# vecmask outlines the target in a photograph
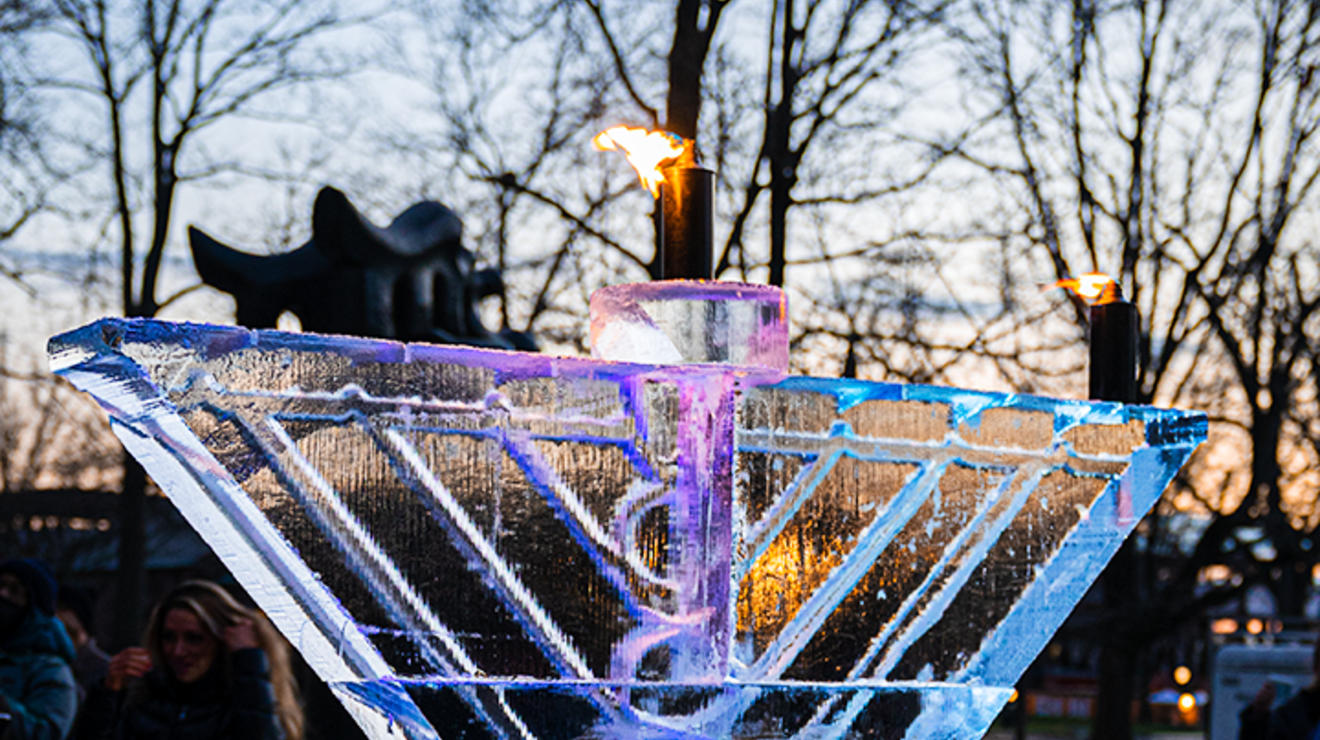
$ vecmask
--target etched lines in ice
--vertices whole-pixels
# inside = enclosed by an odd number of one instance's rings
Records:
[[[829,615],[848,594],[869,568],[872,561],[901,529],[906,522],[920,507],[939,478],[940,462],[926,465],[914,479],[909,481],[883,509],[883,516],[875,516],[867,527],[859,532],[856,546],[796,611],[786,625],[777,631],[770,643],[747,672],[746,680],[761,680],[779,678],[816,633]]]
[[[867,669],[897,628],[904,623],[923,595],[931,593],[948,575],[946,569],[955,559],[967,557],[965,549],[970,538],[983,535],[982,525],[1002,496],[1010,479],[996,471],[964,469],[983,478],[979,482],[966,480],[966,476],[943,475],[938,488],[892,544],[876,558],[865,576],[830,617],[785,675],[790,678],[807,679],[853,680],[868,677]],[[880,629],[868,642],[857,638],[880,625]],[[936,513],[937,503],[948,503],[946,512]],[[953,480],[974,485],[950,485]]]
[[[599,544],[603,538],[607,546],[611,544],[611,537],[600,527],[598,519],[585,509],[585,505],[560,481],[555,482],[556,475],[550,467],[540,467],[535,470],[528,469],[529,480],[540,486],[548,500],[562,502],[568,513],[560,513],[562,519],[580,524],[575,535],[581,543],[589,546],[589,540]],[[801,506],[804,500],[810,497],[824,472],[813,470],[812,484],[791,486],[784,496],[770,504],[771,514],[753,526],[755,551],[753,561],[765,550]],[[846,595],[864,573],[854,572],[860,569],[859,563],[869,562],[884,543],[884,539],[873,543],[869,550],[863,547],[864,556],[849,558],[852,570],[845,564],[841,581],[835,581],[816,591],[804,612],[828,615],[833,612],[837,595]],[[813,634],[819,631],[823,617],[818,617],[804,624],[800,621],[792,623],[788,632],[778,636],[778,645],[790,645],[793,649],[783,652],[773,673],[780,673],[792,663],[793,656],[797,654]],[[362,404],[364,399],[359,395],[327,394],[339,401],[352,400]],[[831,436],[832,440],[849,442],[849,436],[834,425]],[[592,554],[596,567],[608,566],[607,559],[599,552]],[[812,457],[814,453],[799,449],[790,451],[807,458]],[[537,465],[524,455],[519,464],[525,467]],[[904,520],[895,519],[889,527],[889,535],[894,535],[897,524]],[[829,455],[835,460],[844,453],[836,447]],[[621,579],[616,576],[610,579],[617,587]],[[456,409],[447,404],[443,404],[451,414]],[[635,615],[639,612],[634,606],[628,610]],[[806,477],[807,473],[803,470],[798,477]],[[875,440],[865,440],[862,447]],[[775,452],[784,452],[783,447],[778,447]],[[385,403],[385,400],[376,399],[377,403]],[[761,670],[765,670],[763,656]],[[599,422],[595,419],[588,419],[595,424]],[[819,448],[814,454],[820,454]],[[897,511],[909,511],[901,508]],[[930,447],[925,447],[928,454]],[[783,442],[783,434],[779,441]],[[744,446],[745,450],[752,447]],[[891,621],[890,629],[894,628]],[[743,437],[749,436],[744,432]],[[581,536],[585,531],[586,537]],[[600,443],[598,438],[594,442]]]
[[[352,413],[326,414],[318,419],[324,430],[333,430],[349,417],[358,417],[358,423],[371,427],[371,423],[358,412],[350,412]],[[495,428],[482,431],[437,429],[432,431],[447,431],[455,435],[487,435],[492,438],[496,438],[499,442],[508,443],[508,439],[504,435],[496,426]],[[537,484],[534,476],[528,483],[539,485],[539,491],[553,497],[562,495],[569,496],[574,496],[563,484],[546,486]],[[534,451],[521,456],[520,466],[531,466],[544,477],[549,469],[544,462],[531,462],[531,459],[537,456]],[[317,417],[309,415],[310,409],[307,405],[302,405],[301,412],[297,417],[312,423]],[[566,513],[569,508],[560,507],[556,508],[559,517],[577,521],[573,514]],[[622,579],[615,577],[614,582],[620,585],[620,591],[627,595],[627,588]],[[570,509],[576,509],[576,513],[590,518],[590,513],[585,512],[578,504],[578,507],[570,507]],[[416,460],[412,460],[411,466],[405,466],[400,470],[413,470],[416,466]],[[335,455],[330,455],[330,459],[321,460],[324,463],[332,463]],[[422,432],[426,431],[426,427],[414,427],[414,431]],[[358,449],[354,451],[362,457],[367,451]],[[604,561],[600,553],[596,553],[598,561]],[[394,419],[383,419],[383,423],[391,423]],[[582,542],[591,543],[587,538],[583,538]],[[598,536],[603,536],[599,531],[599,526],[597,523]],[[331,532],[331,536],[337,536],[336,532]],[[562,586],[562,583],[557,583],[553,586]],[[397,447],[393,447],[391,451],[397,451]],[[340,449],[341,454],[347,450]],[[638,608],[634,607],[634,611],[638,611]],[[325,409],[329,412],[334,409]],[[422,487],[422,492],[427,488]]]
[[[798,456],[745,450],[740,448],[735,451],[735,482],[734,487],[737,492],[733,502],[736,512],[735,525],[737,542],[744,547],[756,538],[748,534],[773,506],[781,505],[779,493],[801,484],[805,478],[801,471],[814,462],[814,458],[803,458]]]
[[[931,669],[937,678],[946,678],[971,659],[989,633],[1005,619],[1031,620],[1043,618],[1015,608],[1022,594],[1039,575],[1039,566],[1049,560],[1101,496],[1107,486],[1119,483],[1102,477],[1077,476],[1060,467],[1043,476],[1028,503],[1020,508],[1013,522],[978,563],[968,586],[955,593],[941,606],[939,624],[921,635],[886,675],[892,679],[914,678]],[[1050,618],[1061,621],[1066,614],[1051,614]],[[968,629],[968,625],[977,625],[977,629]]]
[[[640,619],[644,617],[651,622],[666,622],[665,616],[632,601],[627,580],[609,560],[619,560],[617,553],[595,549],[602,539],[607,547],[613,544],[593,515],[581,502],[576,494],[560,480],[553,468],[544,461],[536,444],[587,444],[578,436],[566,438],[559,437],[542,439],[540,435],[529,435],[520,432],[517,436],[528,437],[529,442],[520,443],[510,440],[506,434],[495,427],[479,431],[472,429],[432,429],[433,433],[445,431],[455,434],[495,436],[508,451],[515,453],[514,457],[527,474],[527,482],[536,487],[539,493],[552,504],[558,518],[574,526],[574,538],[585,549],[589,549],[593,564],[590,569],[594,572],[601,571],[608,576],[621,596],[628,598],[628,612]],[[340,398],[299,399],[297,418],[308,423],[318,422],[332,426],[352,420],[357,424],[371,424],[360,410],[361,397]],[[563,582],[554,582],[542,594],[542,598],[562,596],[575,604],[587,604],[571,589],[563,589]],[[455,515],[463,510],[455,503],[451,506],[441,506],[453,518],[458,519],[466,541],[472,542],[473,528]],[[408,454],[404,468],[413,471],[412,475],[417,476],[418,471],[426,470],[429,463],[422,463],[414,455]],[[506,594],[502,601],[516,609],[517,604],[535,603],[527,594],[510,597]],[[570,659],[569,664],[561,663],[561,667],[569,667],[568,675],[592,675],[580,663],[572,665],[576,660]],[[412,432],[424,432],[427,428],[416,425],[424,422],[426,415],[414,414]],[[531,624],[538,624],[543,634],[547,625],[553,626],[556,622],[547,618],[531,619]],[[359,409],[351,412],[335,411],[343,408],[342,403],[346,400],[357,401]],[[476,559],[489,565],[495,562],[489,549],[478,546],[477,550],[485,550],[484,556]],[[606,443],[603,447],[616,448],[625,443],[619,439],[589,440]],[[551,654],[563,655],[562,640],[551,639],[550,643],[560,643],[561,647],[554,649]],[[553,542],[538,541],[541,550],[565,538],[556,537]],[[351,454],[358,458],[369,457],[366,450],[356,449]],[[644,459],[637,453],[633,452],[627,456],[628,461]],[[231,395],[230,400],[237,406],[250,406]],[[400,451],[397,433],[392,446],[396,454]],[[539,563],[529,557],[522,566],[534,566]],[[433,488],[429,480],[426,485],[417,487],[424,491]],[[322,414],[314,414],[315,406],[323,406]],[[562,617],[557,620],[560,624],[573,622]],[[396,565],[400,564],[401,558],[396,555],[393,559]],[[636,531],[636,527],[625,521],[631,531]],[[288,409],[286,404],[275,403],[277,407]],[[509,569],[496,567],[497,574]],[[510,583],[508,577],[496,581]],[[339,449],[340,454],[346,454],[349,450]],[[639,512],[639,518],[645,514],[644,510]],[[530,543],[538,538],[525,539]],[[581,636],[586,630],[577,630]],[[395,420],[399,414],[391,414]],[[572,457],[562,457],[566,461]],[[548,537],[554,533],[544,533]],[[356,539],[349,537],[350,543]],[[633,443],[627,440],[628,447]],[[601,595],[597,589],[597,598]]]
[[[930,526],[944,518],[927,511],[920,517],[937,541],[943,536],[942,554],[918,586],[890,584],[907,597],[895,613],[874,621],[883,627],[848,672],[848,679],[889,675],[897,664],[920,665],[926,650],[912,650],[924,637],[928,642],[935,627],[949,622],[961,628],[962,645],[951,646],[940,636],[935,652],[945,659],[940,676],[969,658],[986,633],[994,629],[1032,578],[1026,573],[1020,587],[1009,586],[998,593],[969,588],[976,594],[961,593],[973,576],[985,576],[995,548],[1004,549],[1002,540],[1033,539],[1046,560],[1098,498],[1104,483],[1123,473],[1125,456],[1143,441],[1128,434],[1128,450],[1114,449],[1114,439],[1094,456],[1078,455],[1069,442],[1057,443],[1052,417],[1038,412],[1023,414],[1012,409],[981,408],[980,417],[958,413],[959,434],[925,433],[934,444],[910,446],[904,451],[890,439],[868,439],[855,446],[851,429],[834,421],[813,434],[802,429],[739,430],[739,452],[779,452],[810,459],[826,453],[835,461],[843,452],[869,458],[876,464],[892,464],[898,460],[925,461],[922,479],[943,478],[951,462],[1012,472],[988,502],[971,505],[977,513],[973,521],[930,531]],[[832,580],[813,594],[813,601],[797,608],[795,618],[751,669],[756,676],[787,675],[805,680],[824,678],[811,668],[797,676],[791,667],[803,647],[793,641],[800,636],[829,639],[838,627],[827,623],[853,611],[857,605],[820,600],[822,595],[836,589],[855,601],[859,592],[877,593],[850,576]],[[1067,506],[1072,512],[1055,518],[1053,532],[1039,533],[1041,527],[1017,520],[1034,489],[1052,470],[1087,492],[1050,502],[1049,485],[1039,490],[1043,507]],[[820,704],[808,725],[810,734],[822,730],[822,724],[847,727],[866,709],[870,701],[854,696],[841,708],[837,696]],[[795,481],[784,487],[780,500],[768,507],[772,510],[786,499],[792,502],[787,520],[801,515],[802,499],[820,494],[817,485],[825,473],[816,472],[810,487]],[[992,619],[973,622],[966,614],[955,620],[945,613],[959,595],[982,606],[992,601]],[[888,548],[879,553],[859,545],[849,557],[852,563],[866,563],[872,572],[901,554]],[[784,529],[784,522],[772,514],[746,528],[758,536],[764,528]],[[901,525],[906,518],[902,498],[885,512]],[[1012,426],[1010,454],[1004,455],[1002,428]],[[752,558],[765,558],[764,542],[752,549]],[[907,680],[925,677],[909,670],[900,677]],[[1091,477],[1100,487],[1086,485],[1077,475]],[[850,569],[847,561],[837,567],[836,574]],[[981,629],[967,630],[968,625],[980,623]],[[938,492],[926,502],[940,500]]]
[[[293,599],[336,606],[357,622],[348,649],[363,652],[340,687],[380,713],[415,698],[439,733],[481,727],[500,737],[555,736],[555,727],[659,737],[675,735],[832,737],[876,729],[961,736],[985,729],[1013,681],[1204,432],[1204,417],[1186,413],[916,386],[793,377],[771,386],[716,366],[659,367],[146,322],[108,321],[53,341],[60,371],[104,402],[131,441],[153,435],[216,503],[241,537],[276,541],[231,548],[229,567],[315,575],[289,586]],[[339,611],[310,609],[320,635],[343,628]],[[297,553],[305,570],[251,562],[250,549],[277,558]],[[200,505],[181,507],[197,527],[217,514]],[[546,707],[571,708],[568,724],[544,721]],[[150,462],[155,450],[129,445]],[[520,675],[543,683],[524,690]]]
[[[873,675],[890,677],[889,672],[898,661],[905,657],[910,646],[942,618],[944,610],[972,576],[983,557],[993,544],[999,540],[1032,493],[1032,484],[1038,480],[1043,471],[1039,466],[1023,467],[1015,470],[1008,488],[1010,495],[1003,499],[1008,504],[1001,509],[997,506],[991,506],[997,510],[984,530],[974,530],[978,536],[972,538],[966,555],[951,574],[943,582],[938,590],[912,593],[905,611],[912,615],[912,619],[886,636],[888,643],[887,649],[881,648],[883,656],[872,672]],[[929,675],[911,675],[909,679],[937,679]],[[985,594],[992,598],[1003,598],[996,594]]]
[[[733,582],[742,582],[749,571],[761,561],[766,551],[787,525],[798,513],[804,502],[811,498],[817,486],[832,467],[840,453],[835,453],[819,470],[815,456],[805,458],[801,467],[777,497],[770,498],[760,518],[753,522],[748,522],[746,514],[739,518],[744,524],[744,533],[735,544],[736,550],[742,559],[733,566],[732,577]],[[744,452],[756,452],[764,454],[762,450],[744,450]]]
[[[220,507],[215,514],[206,513],[200,520],[208,523],[203,536],[216,534],[211,517],[223,514],[234,527],[244,531],[263,566],[271,569],[312,620],[311,626],[337,647],[338,657],[350,664],[355,672],[370,676],[386,675],[390,668],[356,626],[357,622],[379,623],[385,615],[373,598],[360,598],[370,595],[360,580],[344,567],[318,571],[312,566],[332,563],[339,558],[334,545],[323,535],[321,527],[311,521],[308,512],[292,498],[285,483],[276,480],[275,466],[266,461],[267,453],[250,432],[239,425],[233,413],[221,413],[203,402],[197,410],[185,413],[189,427],[204,431],[225,426],[227,433],[205,435],[210,440],[242,436],[251,453],[240,456],[243,465],[260,469],[240,484],[222,475],[193,478],[204,485],[200,490]],[[189,435],[159,437],[159,442],[177,456],[177,447],[190,445]],[[191,522],[197,518],[197,496],[186,496],[177,501]],[[299,628],[297,644],[301,647],[305,626]],[[275,618],[293,616],[276,609]],[[253,459],[261,458],[261,466],[253,466]],[[229,468],[224,456],[217,461]]]
[[[626,486],[624,496],[617,502],[612,527],[621,536],[623,556],[636,580],[633,586],[640,601],[649,601],[668,598],[666,592],[675,591],[679,586],[677,581],[662,574],[666,561],[668,534],[668,507],[672,505],[672,490],[654,480],[639,478],[632,481]]]
[[[112,429],[136,458],[154,463],[150,470],[190,522],[206,522],[203,534],[210,543],[223,542],[217,549],[227,563],[233,558],[243,558],[256,582],[244,584],[287,634],[297,634],[297,646],[313,664],[337,677],[344,675],[382,676],[389,670],[366,638],[358,632],[335,598],[328,594],[296,552],[283,542],[274,526],[234,482],[221,472],[180,417],[162,415],[132,428],[119,419],[111,418]],[[208,460],[190,470],[183,466]],[[151,436],[143,435],[144,427],[157,433]],[[298,625],[298,630],[288,630],[291,624]]]
[[[504,515],[504,504],[495,507],[495,515],[511,519],[491,528],[491,541],[468,518],[474,491],[466,491],[467,506],[460,502],[435,470],[434,456],[418,454],[414,442],[423,432],[437,433],[443,430],[414,427],[408,430],[396,428],[387,432],[409,466],[408,474],[418,480],[418,494],[425,497],[439,496],[440,514],[458,521],[466,546],[472,550],[474,568],[483,563],[496,577],[486,585],[499,591],[504,605],[522,616],[523,625],[537,635],[537,643],[550,654],[562,676],[592,677],[603,675],[609,664],[609,643],[615,632],[635,618],[641,609],[633,601],[627,580],[615,563],[622,559],[598,548],[578,527],[576,537],[572,532],[573,513],[552,499],[569,492],[565,486],[546,485],[529,474],[528,460],[512,453],[498,495],[513,499]],[[505,453],[511,453],[512,442],[499,431],[489,431]],[[544,473],[545,463],[537,462],[531,468]],[[507,525],[516,536],[500,534]],[[591,594],[593,599],[582,599],[582,591]]]
[[[297,445],[273,416],[254,419],[239,411],[236,418],[276,463],[288,489],[339,546],[351,569],[366,582],[396,623],[411,631],[422,632],[439,638],[449,655],[443,655],[427,640],[417,640],[416,645],[436,672],[446,675],[473,672],[476,667],[456,639],[435,616],[380,548],[370,533],[365,530],[326,481],[320,471],[310,464],[297,449]],[[520,737],[532,738],[520,719],[508,707],[498,689],[494,690],[495,708],[502,716],[494,716],[486,697],[478,696],[475,689],[465,691],[469,704],[493,727],[512,727]]]
[[[905,655],[911,643],[929,630],[931,624],[939,619],[944,605],[964,586],[984,552],[1002,534],[1014,513],[1024,504],[1031,489],[1030,482],[1040,474],[1040,469],[1024,467],[1000,478],[1000,484],[987,487],[994,491],[981,505],[975,518],[965,527],[951,527],[946,531],[954,535],[947,543],[943,556],[918,587],[909,591],[898,590],[908,594],[894,614],[871,641],[866,651],[848,673],[848,681],[867,676],[882,677],[889,671],[885,664]],[[853,699],[839,714],[849,724],[866,709],[866,704]],[[822,718],[831,707],[822,706],[817,716]],[[945,571],[952,563],[954,567],[952,574]],[[874,667],[875,661],[882,656],[880,666]],[[929,675],[912,678],[931,679]]]
[[[430,511],[412,512],[395,508],[388,511],[406,529],[410,523],[435,518],[455,533],[448,540],[465,553],[469,568],[485,574],[485,585],[499,593],[501,606],[518,615],[522,630],[550,657],[562,675],[594,680],[595,675],[587,666],[584,658],[559,627],[574,622],[561,615],[558,622],[546,614],[540,600],[534,597],[511,567],[506,554],[502,556],[471,519],[469,512],[433,474],[432,464],[423,459],[412,442],[403,435],[406,431],[414,440],[429,430],[388,428],[383,431],[383,438],[377,437],[373,427],[372,436],[377,439],[395,471]],[[593,689],[598,709],[607,712],[614,703],[612,698]],[[407,550],[398,553],[400,545],[396,544],[393,559],[402,569]],[[387,492],[388,487],[379,481],[374,487],[378,496]],[[491,430],[483,432],[462,432],[455,436],[492,435]],[[461,675],[468,676],[480,673],[480,669],[473,665]],[[370,455],[359,451],[352,456],[359,462]],[[515,666],[505,661],[498,667],[507,670]],[[541,600],[556,593],[541,591]],[[432,600],[430,605],[443,607],[444,603]],[[495,625],[486,625],[489,632],[496,632]],[[550,544],[565,540],[558,536]],[[396,531],[391,539],[397,539],[400,533]],[[516,545],[518,539],[505,540]],[[474,628],[480,632],[482,625],[477,624]]]
[[[303,508],[312,512],[349,560],[351,569],[371,585],[372,590],[389,610],[391,621],[401,625],[412,638],[413,648],[420,652],[428,669],[421,672],[444,675],[470,675],[479,670],[458,639],[433,613],[398,569],[404,563],[400,557],[386,553],[344,502],[343,493],[324,480],[317,466],[308,462],[306,456],[296,451],[298,445],[284,430],[278,418],[267,417],[268,423],[285,447],[283,468],[294,467],[305,479],[304,484],[289,479],[287,487],[302,499]],[[464,688],[463,692],[476,711],[490,721],[492,713],[502,715],[496,725],[505,725],[515,736],[529,736],[521,719],[509,709],[500,690]],[[355,429],[367,431],[367,421],[359,412],[350,412],[323,419],[320,431],[305,435],[304,440],[315,438],[318,434],[341,433]],[[350,454],[361,464],[372,460],[371,449],[356,444]],[[432,638],[440,639],[443,653],[430,644]],[[306,495],[308,481],[316,496]],[[350,419],[357,423],[345,426],[341,423]],[[339,472],[352,472],[355,468],[341,468]],[[458,665],[452,664],[445,656],[450,656]],[[403,516],[405,526],[412,519]],[[305,413],[299,419],[309,420]]]
[[[267,447],[279,464],[289,490],[295,494],[303,508],[312,512],[349,560],[351,569],[370,585],[373,594],[383,601],[391,619],[407,630],[429,633],[439,638],[450,657],[443,656],[424,641],[418,647],[426,653],[432,670],[447,675],[474,671],[476,666],[456,638],[435,616],[367,529],[349,509],[338,491],[330,485],[319,469],[308,461],[276,417],[266,417],[264,425],[268,432]]]
[[[978,406],[979,416],[918,410],[915,416],[936,419],[936,426],[899,427],[897,435],[863,439],[822,413],[811,413],[816,431],[782,416],[779,425],[753,407],[749,420],[765,422],[769,428],[739,429],[738,452],[778,453],[810,459],[824,454],[835,460],[842,452],[883,465],[904,461],[925,465],[920,494],[928,494],[949,463],[1006,470],[1016,467],[1009,506],[997,501],[988,502],[969,526],[944,528],[945,546],[938,563],[906,599],[892,619],[888,619],[863,658],[848,671],[853,678],[864,674],[882,651],[886,657],[875,670],[882,676],[896,665],[918,639],[940,621],[957,592],[978,572],[976,565],[999,542],[1039,480],[1052,470],[1109,480],[1127,467],[1114,459],[1117,449],[1094,450],[1101,455],[1080,455],[1055,439],[1054,419],[1046,413]],[[872,562],[889,559],[883,547],[914,511],[903,505],[904,495],[885,514],[893,519],[880,537],[872,530],[807,604],[799,607],[788,628],[776,634],[770,650],[761,654],[748,675],[763,677],[784,675],[803,648],[802,641],[822,633],[825,619],[840,612],[838,594],[854,593]],[[763,532],[776,536],[793,517],[801,516],[802,501],[818,492],[814,484],[805,486],[795,481],[784,487],[779,500],[766,507],[774,513],[746,526],[753,542],[738,549],[756,561],[765,557],[767,547]],[[1093,504],[1099,493],[1069,503],[1077,517]],[[1055,545],[1073,529],[1070,523],[1053,533]],[[928,442],[916,445],[903,439],[911,430]],[[1009,588],[1000,599],[1010,606],[1019,590]],[[848,406],[845,412],[879,403],[872,400]],[[767,406],[785,408],[794,402],[783,398]],[[740,574],[756,568],[755,562],[738,566]],[[949,658],[963,661],[969,656],[959,651]],[[773,510],[787,501],[786,516]],[[1029,524],[1018,523],[1029,537],[1033,531]],[[989,631],[995,624],[983,619],[979,622]],[[958,423],[957,433],[950,433],[947,424]],[[1042,547],[1048,555],[1054,548],[1047,541]],[[813,470],[816,485],[824,474]],[[821,678],[810,671],[798,677]],[[789,395],[785,388],[766,392]],[[995,596],[977,591],[981,599]],[[952,575],[945,571],[958,562]]]
[[[563,452],[558,446],[564,440],[510,439],[498,430],[487,432],[497,438],[516,469],[523,472],[517,483],[527,488],[519,494],[506,476],[500,496],[522,502],[518,507],[511,506],[509,514],[517,519],[502,523],[514,533],[502,539],[500,556],[526,580],[533,582],[531,590],[560,628],[571,634],[574,642],[593,653],[588,661],[596,675],[603,675],[614,660],[609,652],[612,640],[619,637],[633,625],[653,623],[652,610],[642,605],[634,591],[649,576],[628,571],[628,563],[641,560],[616,554],[619,548],[607,540],[605,549],[586,533],[587,528],[579,523],[578,517],[596,518],[586,505],[564,506],[562,498],[582,499],[555,471],[553,464],[542,457],[545,452]],[[626,540],[626,535],[616,529],[611,539]],[[626,458],[621,455],[614,462],[627,465]],[[606,444],[598,449],[617,449],[616,445]],[[621,483],[613,494],[628,490]],[[415,428],[409,431],[414,436],[425,429]],[[597,468],[597,479],[606,476]],[[547,448],[537,443],[555,443]],[[597,521],[592,523],[604,535]],[[581,444],[574,440],[569,449]],[[430,465],[437,464],[432,455]]]
[[[589,510],[582,497],[567,484],[542,453],[544,441],[561,442],[565,440],[520,440],[506,436],[503,441],[509,453],[526,474],[528,482],[538,491],[568,529],[572,537],[590,557],[591,561],[627,604],[629,613],[638,614],[638,606],[634,601],[627,575],[618,565],[623,556],[620,537],[606,533],[596,514]],[[591,449],[591,445],[579,444],[573,446],[584,450]],[[560,459],[572,459],[569,455]]]
[[[464,536],[463,542],[474,551],[477,559],[489,568],[495,585],[506,594],[506,603],[524,616],[524,624],[560,669],[579,678],[592,678],[593,674],[582,656],[544,611],[530,592],[473,524],[463,507],[456,501],[450,491],[433,476],[429,467],[412,446],[397,430],[389,429],[384,432],[394,450],[409,467],[409,471],[425,493],[438,505]],[[474,664],[467,672],[474,675],[477,671]]]
[[[433,460],[424,460],[413,443],[422,435],[488,439],[497,443],[497,449],[508,451],[512,444],[500,428],[472,431],[417,426],[405,429],[397,426],[384,430],[386,451],[396,470],[439,521],[449,524],[460,534],[452,540],[466,552],[471,566],[494,577],[485,584],[502,593],[501,603],[524,616],[523,625],[540,637],[538,641],[567,676],[587,677],[594,674],[560,630],[561,626],[575,622],[567,614],[553,620],[543,613],[541,603],[523,583],[523,577],[515,575],[508,548],[531,543],[539,538],[516,537],[504,538],[503,553],[482,534],[471,518],[469,510],[452,495],[452,489],[444,485],[435,473]],[[516,566],[524,575],[548,559],[546,549],[576,541],[581,548],[594,548],[593,542],[584,537],[575,538],[555,537],[555,532],[541,532],[548,541],[540,541],[540,558],[526,557]],[[502,487],[530,485],[549,498],[571,493],[562,486],[541,486],[534,477],[517,476]],[[553,589],[541,588],[540,599],[562,595],[578,596],[561,581],[553,582]],[[547,509],[562,519],[573,519],[567,508],[551,506]],[[599,550],[588,553],[598,569],[606,560]],[[626,583],[621,577],[614,580],[621,596],[628,596]],[[526,457],[515,465],[506,465],[504,469],[526,470]],[[468,505],[473,504],[478,488],[466,490]],[[415,517],[408,517],[405,512],[397,512],[403,525]],[[587,635],[587,629],[577,629],[579,640]],[[545,517],[534,517],[544,527]],[[536,502],[523,500],[523,508]],[[581,604],[582,599],[574,598],[570,603]],[[403,557],[400,553],[394,557],[396,564]],[[497,534],[495,526],[489,526],[493,536]],[[595,588],[598,597],[605,596]]]

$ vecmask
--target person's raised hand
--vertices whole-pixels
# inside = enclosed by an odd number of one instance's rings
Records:
[[[151,670],[152,664],[149,652],[141,647],[129,647],[115,655],[108,664],[106,676],[104,680],[106,687],[113,691],[119,691],[123,689],[128,680],[141,677]]]
[[[222,638],[230,652],[242,649],[260,647],[253,621],[247,618],[243,618],[225,627]]]
[[[1252,709],[1257,712],[1268,712],[1275,699],[1277,691],[1276,684],[1272,681],[1266,681],[1256,695],[1251,703]]]

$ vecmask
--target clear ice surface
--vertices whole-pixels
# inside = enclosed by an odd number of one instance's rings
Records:
[[[51,340],[52,367],[107,408],[115,432],[372,737],[979,738],[1007,700],[1016,681],[1206,432],[1202,413],[912,385],[783,376],[777,349],[756,332],[781,332],[783,319],[751,300],[752,350],[734,349],[737,366],[699,355],[695,364],[643,364],[143,320],[105,319]],[[725,321],[727,314],[701,307],[702,321]],[[670,348],[692,359],[680,336]]]
[[[788,330],[784,292],[771,286],[730,282],[674,280],[610,286],[596,290],[590,300],[592,357],[614,361],[656,364],[699,363],[712,362],[788,370]]]

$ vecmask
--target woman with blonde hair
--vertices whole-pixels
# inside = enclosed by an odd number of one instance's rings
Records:
[[[243,607],[224,589],[210,581],[188,581],[175,588],[152,610],[142,647],[130,647],[112,657],[103,684],[90,694],[79,716],[74,736],[80,740],[131,740],[135,738],[217,740],[302,740],[303,720],[289,661],[287,646],[262,613]]]

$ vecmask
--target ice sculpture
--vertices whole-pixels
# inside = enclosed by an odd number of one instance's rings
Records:
[[[53,368],[107,408],[115,431],[372,737],[895,737],[977,737],[985,731],[1024,670],[1206,432],[1201,413],[911,385],[787,376],[783,297],[771,288],[713,283],[667,283],[609,289],[592,301],[597,360],[142,320],[106,319],[51,340]]]

